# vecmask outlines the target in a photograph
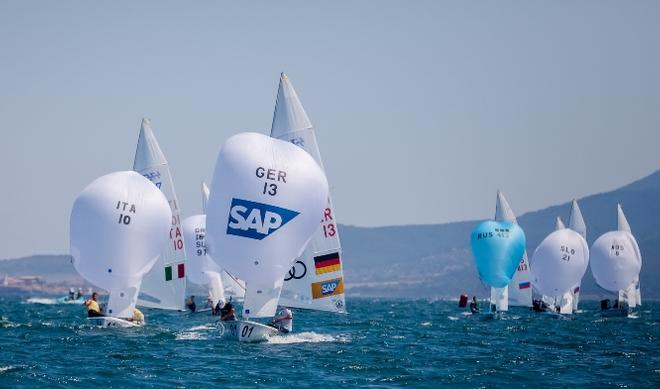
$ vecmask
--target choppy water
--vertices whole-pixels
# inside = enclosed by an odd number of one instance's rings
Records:
[[[557,386],[602,386],[657,387],[660,383],[660,303],[645,303],[638,319],[595,317],[596,302],[584,302],[584,312],[568,320],[553,319],[522,310],[513,311],[502,320],[482,321],[461,314],[452,302],[349,299],[350,314],[345,316],[294,310],[294,335],[273,338],[266,344],[243,344],[221,340],[213,318],[203,315],[145,310],[148,326],[137,329],[97,329],[85,325],[81,308],[74,305],[47,305],[26,303],[26,299],[0,298],[0,387],[81,386],[178,386],[229,385],[233,387],[300,387],[350,385],[386,387],[407,385],[435,387],[442,383],[457,386],[528,386],[534,384]]]

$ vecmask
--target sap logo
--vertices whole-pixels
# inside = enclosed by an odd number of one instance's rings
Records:
[[[322,284],[321,287],[321,292],[324,296],[325,295],[333,294],[339,285],[340,281],[341,280],[337,279]]]
[[[231,204],[227,229],[227,234],[245,237],[258,240],[261,240],[273,233],[297,216],[299,212],[294,211],[270,205],[239,199],[233,198]]]

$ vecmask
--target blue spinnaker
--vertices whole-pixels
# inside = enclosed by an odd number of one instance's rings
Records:
[[[492,287],[501,288],[509,284],[524,253],[526,244],[524,232],[518,225],[508,222],[486,221],[481,223],[472,231],[470,241],[472,251],[480,277],[486,284]]]

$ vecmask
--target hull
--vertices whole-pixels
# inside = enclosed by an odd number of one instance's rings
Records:
[[[145,324],[142,322],[133,322],[123,319],[107,316],[101,317],[91,317],[87,318],[88,322],[92,325],[101,327],[106,328],[125,328],[140,327]]]
[[[69,299],[68,295],[57,299],[57,302],[60,304],[79,304],[83,303],[86,299],[86,298],[81,296],[80,298],[76,299]]]
[[[606,317],[627,317],[631,314],[631,310],[628,308],[621,309],[617,308],[612,308],[610,309],[602,310],[601,312],[601,316]]]
[[[279,332],[276,328],[259,323],[250,321],[240,320],[242,321],[231,321],[221,322],[223,330],[222,337],[231,340],[236,340],[242,342],[260,342],[265,341],[270,337],[278,334]]]

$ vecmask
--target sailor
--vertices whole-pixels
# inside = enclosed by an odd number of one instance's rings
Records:
[[[68,298],[66,298],[70,301],[76,300],[75,299],[75,292],[73,287],[72,286],[69,290]]]
[[[84,302],[85,307],[86,305],[88,317],[95,317],[104,316],[102,313],[97,300],[98,296],[98,295],[96,292],[92,293],[92,297]]]
[[[79,287],[76,294],[75,299],[77,300],[81,298],[83,294],[82,290],[83,289]]]
[[[233,306],[231,302],[231,301],[225,303],[225,300],[221,298],[218,303],[216,307],[219,309],[222,322],[223,321],[231,321],[236,320],[234,307]]]
[[[140,322],[140,323],[144,322],[144,315],[138,308],[134,308],[132,318],[129,319],[129,321],[134,322]]]
[[[271,321],[271,325],[275,327],[282,333],[286,334],[292,331],[292,311],[286,307],[282,307],[275,318]]]
[[[476,298],[476,296],[473,296],[472,302],[470,304],[470,310],[472,314],[474,314],[479,313],[479,309],[478,304]]]
[[[194,295],[191,295],[189,299],[186,301],[186,305],[190,310],[191,312],[195,312],[196,310],[196,304],[194,301]]]

